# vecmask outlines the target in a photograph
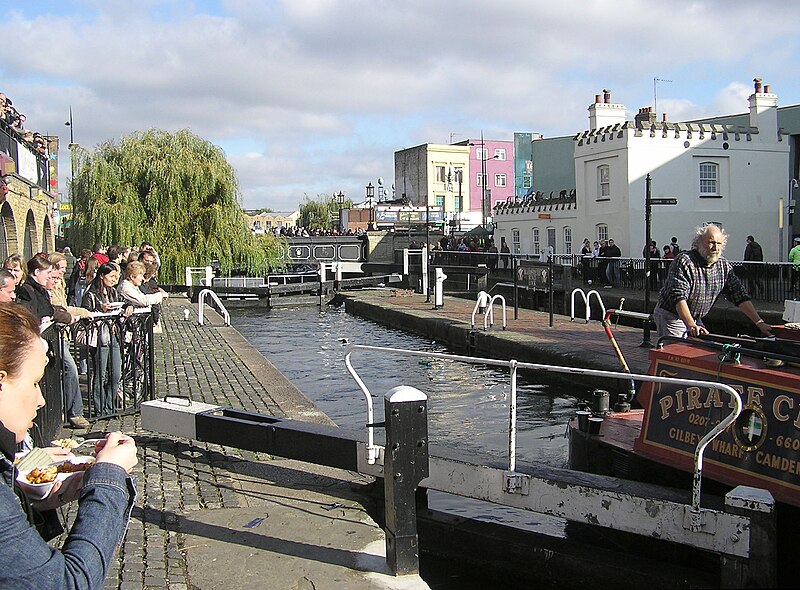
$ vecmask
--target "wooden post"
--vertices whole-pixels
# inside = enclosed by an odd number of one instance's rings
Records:
[[[750,518],[750,539],[749,558],[743,558],[721,555],[721,572],[720,588],[769,588],[777,586],[777,571],[776,520],[775,502],[771,494],[766,490],[744,486],[739,486],[725,495],[725,511]]]

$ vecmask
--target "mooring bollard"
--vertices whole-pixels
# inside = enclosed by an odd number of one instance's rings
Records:
[[[416,388],[400,386],[389,390],[384,396],[386,441],[384,460],[385,524],[387,566],[394,575],[418,574],[419,570],[419,549],[417,533],[415,492],[419,482],[429,475],[427,424],[427,396]]]

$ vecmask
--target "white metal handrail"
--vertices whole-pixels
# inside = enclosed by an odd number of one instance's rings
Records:
[[[692,504],[692,512],[699,520],[700,510],[700,494],[704,452],[708,444],[736,420],[742,409],[742,401],[738,392],[730,386],[720,382],[702,381],[638,374],[521,362],[514,360],[502,360],[432,352],[363,345],[351,345],[346,349],[345,362],[348,371],[360,388],[365,398],[367,406],[368,450],[368,463],[373,464],[379,455],[380,447],[374,444],[374,413],[371,393],[352,365],[351,358],[353,352],[360,350],[415,357],[423,357],[457,361],[469,364],[480,364],[509,368],[511,389],[509,408],[508,471],[515,472],[516,462],[516,439],[517,375],[518,368],[592,377],[611,378],[678,385],[708,387],[727,392],[734,403],[733,411],[723,419],[699,441],[694,454],[694,470]]]
[[[485,314],[489,304],[491,297],[486,291],[479,291],[477,295],[477,299],[471,315],[471,328],[474,329],[475,325],[475,318],[480,308],[484,309],[484,331],[486,328],[486,319]]]
[[[595,295],[601,308],[603,318],[606,314],[606,309],[602,300],[601,296],[597,290],[593,289],[587,292],[589,293],[584,292],[582,288],[575,288],[571,294],[571,321],[574,321],[575,317],[575,295],[579,293],[583,300],[585,307],[585,322],[588,323],[591,317],[591,309],[590,304],[591,296]]]
[[[220,299],[214,291],[210,289],[204,289],[199,293],[198,300],[198,321],[199,325],[203,325],[204,321],[204,301],[206,296],[210,295],[212,299],[217,305],[223,317],[225,326],[230,326],[230,315]]]
[[[490,326],[493,325],[493,310],[494,302],[499,299],[502,304],[502,329],[506,331],[507,325],[507,312],[505,299],[501,294],[496,294],[491,299],[486,313],[484,316],[484,330],[487,330],[487,320]]]

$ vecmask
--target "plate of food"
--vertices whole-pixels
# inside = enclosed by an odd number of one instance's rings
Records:
[[[83,472],[95,462],[94,457],[80,456],[71,459],[20,471],[17,477],[17,481],[30,500],[40,500],[46,498],[50,493],[56,481],[62,481],[77,474]]]

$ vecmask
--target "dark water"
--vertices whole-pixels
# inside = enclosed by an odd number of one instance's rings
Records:
[[[344,356],[348,343],[436,352],[454,352],[437,343],[346,314],[343,308],[298,307],[293,309],[266,310],[250,308],[232,309],[231,316],[232,325],[296,386],[340,426],[355,430],[363,429],[366,422],[366,405],[363,395],[345,367]],[[372,394],[376,421],[383,420],[383,393],[398,385],[410,385],[428,394],[429,438],[432,444],[467,451],[477,457],[507,458],[509,386],[509,371],[483,365],[472,365],[448,360],[415,358],[358,351],[351,356],[352,364]],[[517,411],[517,460],[539,462],[562,468],[567,462],[566,423],[576,410],[576,398],[552,386],[530,383],[518,376]],[[438,492],[428,492],[429,507],[465,517],[508,525],[560,537],[565,535],[564,520],[493,505]],[[420,562],[422,578],[435,590],[484,588],[494,586],[495,579],[483,569],[468,564],[424,559]],[[376,441],[381,442],[382,429],[376,429]]]
[[[348,343],[436,352],[450,352],[443,345],[346,314],[342,308],[301,307],[281,310],[234,309],[231,323],[294,384],[340,426],[358,430],[366,423],[366,403],[361,392],[345,368],[344,355]],[[480,456],[507,457],[508,408],[510,391],[508,371],[493,367],[466,364],[450,360],[412,358],[358,350],[350,360],[372,394],[376,421],[382,420],[383,394],[397,385],[410,385],[423,391],[429,398],[429,436],[432,444],[457,448]],[[517,410],[517,458],[521,461],[536,461],[559,467],[565,466],[567,460],[566,423],[575,412],[576,400],[551,386],[529,383],[518,377]]]

